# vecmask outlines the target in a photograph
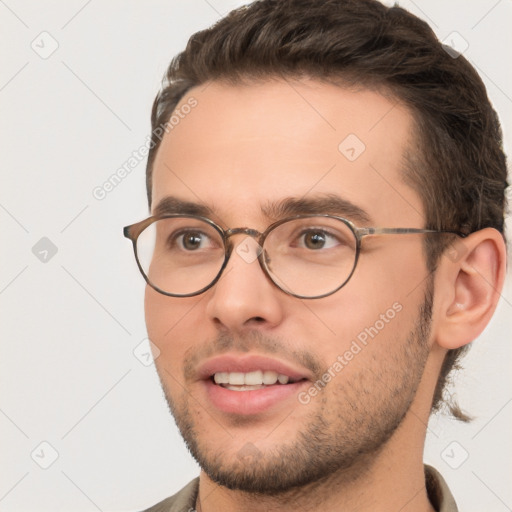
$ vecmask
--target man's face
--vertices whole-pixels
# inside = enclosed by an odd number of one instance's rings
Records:
[[[429,354],[430,296],[421,235],[365,237],[357,267],[349,282],[337,292],[321,299],[305,300],[283,293],[267,278],[257,262],[235,249],[241,244],[249,245],[245,234],[233,236],[234,250],[221,279],[202,295],[186,298],[168,297],[146,288],[146,318],[149,337],[161,352],[155,363],[167,398],[178,425],[194,456],[210,478],[228,487],[272,493],[316,480],[334,472],[367,464],[408,416]],[[423,208],[419,196],[403,182],[404,152],[411,141],[412,119],[407,110],[373,91],[352,91],[314,81],[292,82],[276,81],[233,87],[217,83],[191,90],[179,105],[194,97],[198,104],[166,134],[153,167],[153,209],[168,196],[210,207],[210,218],[224,228],[248,227],[263,231],[281,216],[267,217],[262,210],[289,199],[321,199],[333,194],[365,211],[367,220],[355,216],[353,211],[330,210],[325,212],[347,217],[359,226],[400,227],[424,227]],[[298,382],[244,388],[232,382],[231,388],[214,383],[213,373],[249,373],[257,370],[281,373]]]

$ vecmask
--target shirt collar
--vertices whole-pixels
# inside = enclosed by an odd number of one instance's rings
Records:
[[[428,497],[437,512],[459,512],[453,496],[449,489],[447,484],[439,472],[434,468],[428,465],[424,465],[425,473],[425,478]]]

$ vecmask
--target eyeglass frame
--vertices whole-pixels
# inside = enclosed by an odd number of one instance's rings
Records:
[[[230,228],[226,230],[209,218],[198,215],[174,213],[154,216],[124,227],[123,232],[124,236],[132,241],[135,256],[138,267],[146,282],[156,291],[166,296],[181,298],[193,297],[204,293],[218,282],[229,261],[235,246],[229,239],[234,235],[241,234],[254,238],[262,249],[257,256],[260,267],[266,276],[278,289],[291,296],[301,299],[318,299],[332,295],[346,285],[354,273],[358,262],[363,238],[370,235],[403,234],[453,234],[465,239],[467,234],[452,230],[438,230],[415,228],[358,227],[352,221],[336,215],[328,214],[302,214],[284,218],[269,225],[263,232],[247,227]],[[350,229],[354,236],[356,243],[354,262],[350,273],[343,283],[332,291],[321,295],[311,297],[298,295],[284,289],[273,279],[265,262],[263,254],[263,248],[265,240],[274,229],[287,222],[304,218],[315,218],[314,217],[329,218],[341,221]],[[152,224],[167,218],[191,218],[205,222],[214,228],[222,237],[225,255],[222,265],[212,282],[198,291],[187,294],[175,294],[162,290],[151,282],[143,269],[138,257],[137,246],[137,239],[143,231]]]

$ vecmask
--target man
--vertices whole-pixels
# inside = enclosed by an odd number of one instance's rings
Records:
[[[332,510],[455,511],[456,504],[439,472],[421,462],[429,413],[445,404],[459,420],[468,417],[443,395],[446,377],[470,342],[481,333],[494,312],[505,275],[504,196],[507,175],[499,125],[480,78],[463,57],[442,46],[426,24],[398,7],[388,8],[373,0],[266,0],[234,11],[208,30],[192,35],[185,51],[172,62],[152,111],[153,139],[146,172],[151,218],[124,229],[134,243],[138,264],[148,284],[145,299],[148,336],[160,354],[155,362],[168,403],[189,449],[202,468],[200,476],[180,492],[148,510],[153,511]]]

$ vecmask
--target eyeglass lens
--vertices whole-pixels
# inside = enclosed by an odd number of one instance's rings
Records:
[[[264,239],[261,258],[269,276],[279,288],[293,295],[304,297],[315,297],[330,293],[342,286],[352,273],[355,262],[357,241],[354,233],[348,224],[338,219],[327,217],[307,217],[289,220],[274,227]],[[224,264],[226,253],[223,236],[218,229],[203,220],[189,217],[174,217],[160,219],[149,225],[137,238],[137,256],[142,269],[149,282],[157,288],[172,295],[188,295],[196,293],[209,285],[216,279]]]

